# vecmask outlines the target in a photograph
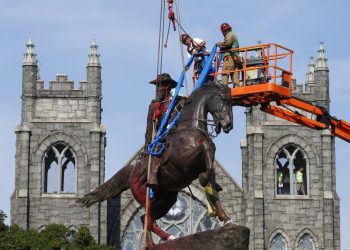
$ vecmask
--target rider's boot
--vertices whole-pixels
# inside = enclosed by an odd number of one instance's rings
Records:
[[[160,158],[153,156],[151,160],[150,173],[149,178],[148,176],[147,184],[151,186],[156,186],[158,185],[157,174],[160,162]]]
[[[157,174],[160,163],[160,158],[153,156],[151,161],[150,172],[150,173],[147,180],[147,184],[150,189],[150,197],[152,201],[154,199],[156,194],[158,191],[158,183]]]

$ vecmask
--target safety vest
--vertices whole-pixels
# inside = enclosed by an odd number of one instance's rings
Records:
[[[278,174],[278,179],[279,183],[282,183],[283,179],[283,174],[284,173],[280,172]]]
[[[303,181],[303,174],[299,169],[296,173],[296,179],[297,183],[302,183]]]
[[[228,36],[233,36],[233,38],[232,47],[229,49],[233,48],[231,49],[239,48],[239,44],[238,39],[235,33],[232,30],[228,32],[229,33],[225,35]],[[227,52],[223,53],[223,56],[233,56],[238,58],[240,56],[238,51],[234,51],[236,52]]]

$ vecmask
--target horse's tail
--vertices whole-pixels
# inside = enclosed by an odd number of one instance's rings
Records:
[[[133,170],[133,165],[127,165],[117,172],[113,177],[103,184],[95,189],[95,190],[87,194],[82,198],[78,199],[76,202],[81,204],[82,206],[89,207],[93,204],[97,202],[101,202],[109,198],[118,196],[119,195],[130,187],[129,182],[129,178]]]

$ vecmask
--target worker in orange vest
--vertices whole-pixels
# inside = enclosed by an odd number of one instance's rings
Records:
[[[240,86],[239,76],[239,72],[231,72],[235,69],[238,68],[240,59],[239,52],[237,51],[229,51],[239,47],[239,43],[236,34],[232,31],[232,27],[227,23],[223,23],[220,28],[222,33],[224,37],[224,42],[217,42],[217,45],[223,53],[222,54],[223,60],[222,73],[223,71],[221,83],[227,85],[229,81],[229,75],[233,82],[234,87]]]

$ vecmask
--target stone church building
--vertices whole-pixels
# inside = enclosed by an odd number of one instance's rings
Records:
[[[16,137],[16,167],[15,189],[11,199],[11,221],[23,227],[41,230],[51,223],[61,223],[70,228],[72,235],[81,226],[88,226],[98,242],[112,244],[119,249],[133,250],[141,249],[142,235],[142,225],[139,217],[144,213],[129,191],[123,193],[121,197],[86,208],[81,208],[75,201],[104,182],[105,164],[106,130],[101,123],[101,66],[95,40],[91,45],[87,69],[87,81],[81,81],[78,89],[74,89],[74,83],[65,75],[57,75],[55,80],[49,82],[49,88],[44,88],[44,83],[40,78],[33,44],[30,39],[27,44],[23,63],[22,98],[22,119],[15,129]],[[242,183],[238,184],[218,161],[215,162],[217,181],[224,189],[220,195],[223,206],[236,223],[250,228],[250,249],[340,249],[340,237],[339,199],[336,192],[335,151],[335,140],[328,130],[313,130],[282,120],[261,112],[257,107],[246,108],[246,137],[241,140],[242,164]],[[180,236],[215,228],[222,224],[216,219],[209,216],[206,209],[206,196],[198,182],[194,182],[189,189],[184,189],[179,195],[176,203],[166,216],[158,222],[160,226],[175,235]],[[323,44],[321,42],[315,64],[311,56],[305,84],[293,83],[294,96],[298,97],[329,109],[329,72]],[[297,178],[303,178],[302,191],[297,191]],[[130,160],[131,164],[138,159],[138,151]],[[153,238],[158,243],[160,238]]]

